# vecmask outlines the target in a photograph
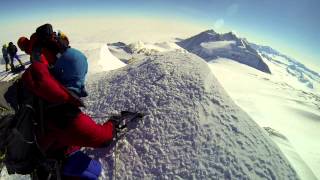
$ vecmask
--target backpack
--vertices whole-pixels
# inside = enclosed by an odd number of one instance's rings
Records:
[[[7,49],[7,50],[9,54],[9,55],[13,57],[17,52],[18,51],[16,46],[14,44],[10,43]]]
[[[14,82],[10,88],[9,88],[7,93],[17,93],[17,101],[14,107],[15,113],[8,114],[4,116],[0,119],[0,157],[2,157],[1,161],[3,162],[6,167],[9,174],[14,174],[14,173],[26,175],[27,174],[31,174],[45,158],[45,157],[37,143],[35,131],[40,128],[43,124],[41,120],[41,100],[33,95],[24,88],[24,90],[22,86],[22,82],[18,80]],[[36,115],[40,114],[39,116]]]
[[[13,52],[16,54],[18,50],[16,46],[14,44],[13,46]]]
[[[40,26],[36,29],[36,33],[39,38],[46,40],[51,38],[53,34],[53,29],[51,24],[45,24]]]

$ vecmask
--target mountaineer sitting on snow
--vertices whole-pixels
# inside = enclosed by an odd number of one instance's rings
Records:
[[[101,171],[101,166],[99,162],[92,159],[79,151],[80,147],[104,147],[112,141],[115,135],[115,121],[108,121],[102,125],[96,124],[94,120],[80,110],[83,103],[80,98],[88,95],[85,89],[85,79],[88,69],[87,59],[84,54],[77,50],[70,47],[68,43],[60,44],[53,32],[50,23],[39,27],[36,32],[31,36],[30,40],[24,37],[20,38],[18,42],[20,49],[31,55],[32,63],[22,76],[22,83],[24,88],[43,101],[42,112],[44,121],[46,125],[44,128],[44,133],[37,133],[37,140],[40,147],[47,157],[66,162],[62,173],[66,176],[75,176],[85,178],[97,179]],[[41,179],[46,179],[48,173],[40,167],[34,175]],[[73,167],[74,163],[81,164],[86,168],[82,169],[81,173]],[[65,165],[71,163],[71,166]]]

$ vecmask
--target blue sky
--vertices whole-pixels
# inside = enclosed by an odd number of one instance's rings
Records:
[[[314,64],[320,66],[320,21],[319,0],[226,0],[222,1],[214,0],[137,0],[124,0],[120,1],[112,0],[57,0],[53,1],[45,0],[33,0],[27,1],[9,0],[1,2],[0,11],[0,21],[1,27],[11,24],[55,17],[61,19],[69,17],[96,16],[118,16],[160,17],[164,18],[178,17],[191,23],[205,24],[219,32],[223,32],[233,30],[243,37],[249,38],[248,40],[271,46],[290,56],[300,59],[305,59]]]

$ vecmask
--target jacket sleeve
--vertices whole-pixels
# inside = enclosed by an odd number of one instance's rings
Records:
[[[76,118],[70,123],[68,127],[64,129],[61,133],[58,133],[58,140],[61,144],[69,146],[93,147],[102,147],[111,142],[114,136],[115,132],[113,123],[110,121],[105,122],[107,123],[102,124],[98,124],[92,119],[84,113],[80,112]]]
[[[24,84],[25,88],[26,87],[37,96],[51,103],[69,103],[73,104],[77,106],[81,106],[81,101],[70,95],[70,94],[67,89],[56,80],[50,73],[47,65],[39,62],[34,61],[30,66],[24,73],[22,76],[22,80]]]

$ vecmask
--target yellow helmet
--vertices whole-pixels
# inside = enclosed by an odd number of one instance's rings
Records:
[[[7,48],[8,46],[9,45],[5,44],[4,43],[3,48]]]
[[[60,37],[63,39],[67,38],[66,34],[62,32],[60,32]]]

